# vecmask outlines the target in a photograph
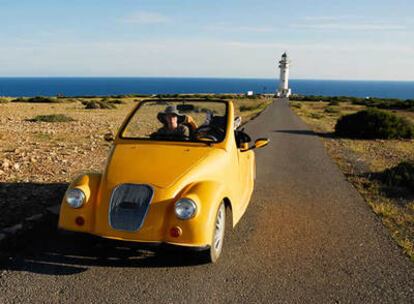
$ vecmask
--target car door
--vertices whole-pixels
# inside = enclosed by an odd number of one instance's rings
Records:
[[[239,178],[241,193],[240,192],[241,209],[245,209],[250,199],[251,194],[253,189],[254,175],[254,152],[251,150],[246,150],[250,138],[247,134],[242,131],[238,131],[236,135],[237,154],[238,164]]]
[[[251,150],[247,151],[243,151],[240,149],[238,149],[239,161],[239,166],[241,189],[243,189],[242,196],[242,203],[245,209],[249,201],[253,188],[253,170],[252,165],[254,158],[254,152]]]

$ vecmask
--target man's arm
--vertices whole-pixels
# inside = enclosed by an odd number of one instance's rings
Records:
[[[185,119],[184,123],[188,124],[191,128],[193,130],[197,129],[197,125],[193,118],[191,116],[187,115],[185,115]]]
[[[185,139],[189,139],[190,137],[190,131],[188,127],[184,125],[180,125],[178,128],[178,135],[184,138]]]

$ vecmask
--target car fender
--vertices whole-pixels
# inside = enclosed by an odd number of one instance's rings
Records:
[[[76,178],[69,186],[67,190],[77,188],[81,190],[85,193],[85,203],[79,208],[71,208],[66,202],[66,192],[63,198],[60,209],[58,227],[62,229],[74,231],[92,231],[94,225],[95,209],[99,187],[102,175],[98,173],[87,173]],[[84,221],[83,225],[76,224],[76,218],[82,217]]]
[[[181,198],[188,198],[193,200],[197,206],[197,211],[195,216],[188,220],[180,220],[175,215],[174,207],[173,205],[172,216],[168,225],[170,229],[174,227],[179,227],[182,233],[179,237],[174,238],[168,232],[167,242],[177,244],[188,243],[200,246],[208,246],[212,244],[213,231],[216,215],[216,213],[220,204],[226,196],[224,184],[214,181],[204,181],[193,184],[185,190],[176,201],[177,201]]]

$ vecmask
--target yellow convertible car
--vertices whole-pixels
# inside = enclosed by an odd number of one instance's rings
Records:
[[[103,174],[91,173],[80,176],[71,183],[62,201],[58,225],[60,229],[87,233],[113,239],[146,243],[163,243],[196,249],[210,261],[215,262],[221,255],[226,226],[233,228],[244,214],[250,200],[254,185],[255,173],[255,155],[253,149],[265,146],[268,142],[267,138],[258,139],[249,147],[250,137],[239,128],[241,118],[235,117],[233,102],[223,100],[200,100],[190,99],[178,100],[154,99],[140,102],[128,116],[113,139],[114,143]]]

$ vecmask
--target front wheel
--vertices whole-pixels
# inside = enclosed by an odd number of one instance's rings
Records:
[[[226,227],[226,210],[224,202],[222,202],[219,207],[217,211],[214,225],[213,232],[212,242],[210,247],[208,251],[206,252],[209,262],[215,263],[218,259],[221,253],[222,252]]]

